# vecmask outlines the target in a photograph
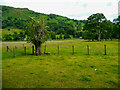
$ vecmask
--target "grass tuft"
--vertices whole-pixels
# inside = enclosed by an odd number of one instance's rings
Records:
[[[82,80],[87,81],[91,81],[92,80],[91,77],[83,75],[82,78]]]
[[[96,68],[96,66],[94,65],[89,66],[92,68]]]

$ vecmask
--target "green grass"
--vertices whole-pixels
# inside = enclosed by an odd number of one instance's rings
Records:
[[[118,86],[118,44],[117,40],[111,41],[93,42],[89,42],[81,40],[63,40],[59,41],[50,41],[46,42],[48,52],[57,53],[54,55],[46,55],[36,56],[30,55],[32,52],[30,44],[29,44],[25,42],[3,42],[3,48],[2,46],[3,54],[2,66],[3,68],[2,75],[3,83],[2,81],[3,87],[4,88],[117,88]],[[6,52],[6,48],[7,44],[10,48],[14,48],[14,46],[18,46],[16,53],[16,57],[12,57],[14,56],[9,52]],[[26,47],[27,45],[27,55],[24,55],[23,43]],[[107,55],[104,55],[104,44],[108,45],[107,46]],[[90,45],[90,55],[87,55],[87,50],[86,45]],[[75,53],[76,54],[72,55],[72,45],[76,46],[75,47]],[[58,44],[60,47],[60,53],[58,56],[57,52],[57,48]],[[44,47],[45,43],[43,45],[43,50],[44,52]]]

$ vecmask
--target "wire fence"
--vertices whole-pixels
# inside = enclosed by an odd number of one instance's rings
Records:
[[[46,44],[42,45],[42,50],[43,54],[46,53],[48,53],[58,55],[71,55],[69,54],[74,55],[118,55],[118,46],[117,44],[113,45],[98,45],[94,44],[93,46],[93,44],[89,45],[85,44],[87,45],[80,44],[82,45],[77,44],[77,45],[70,44],[72,45],[57,44],[45,45]],[[35,53],[35,45],[34,47],[34,51],[33,49],[33,45],[31,44],[24,44],[20,45],[22,44],[16,46],[16,45],[11,44],[11,45],[8,46],[6,45],[3,46],[3,53],[2,51],[3,58],[13,57],[26,55],[30,55],[34,53]]]

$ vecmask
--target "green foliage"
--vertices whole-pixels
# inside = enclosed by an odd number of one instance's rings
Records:
[[[105,16],[101,13],[97,13],[90,16],[89,16],[87,20],[79,20],[69,19],[69,18],[54,14],[46,14],[35,12],[26,8],[17,8],[6,6],[2,6],[2,28],[5,29],[20,29],[24,31],[25,27],[26,24],[31,21],[31,18],[35,18],[33,19],[38,20],[42,17],[44,17],[45,18],[47,22],[46,25],[49,26],[48,31],[53,32],[49,34],[49,39],[55,39],[55,36],[61,34],[66,36],[61,36],[63,37],[62,39],[71,37],[76,38],[82,37],[84,39],[93,40],[97,40],[100,35],[101,40],[102,39],[111,39],[111,40],[115,38],[120,38],[119,32],[120,34],[119,26],[120,16],[117,18],[113,20],[113,24],[111,21],[107,20],[106,20]],[[60,37],[57,37],[57,39],[60,39]],[[20,39],[23,40],[23,39],[24,38]],[[6,35],[8,35],[7,33]]]
[[[60,39],[62,39],[62,32],[60,35]]]
[[[31,17],[35,19],[35,20],[39,20],[42,17],[46,18],[47,23],[46,24],[48,27],[49,25],[48,31],[56,32],[54,33],[57,35],[62,33],[63,34],[67,34],[71,35],[75,37],[76,31],[81,31],[83,27],[84,20],[79,20],[69,19],[69,18],[58,15],[52,14],[46,15],[48,14],[39,13],[32,11],[26,8],[16,8],[5,6],[1,7],[3,8],[2,10],[3,16],[2,20],[3,24],[2,23],[2,28],[7,29],[5,28],[14,29],[20,29],[24,30],[25,29],[25,25],[29,22],[31,21]],[[54,39],[55,37],[53,36],[50,38]]]
[[[2,32],[2,41],[23,41],[25,37],[25,33],[21,30],[11,29],[3,29]]]
[[[56,39],[56,35],[55,32],[51,31],[50,33],[51,37],[53,40]]]
[[[64,39],[70,38],[70,35],[69,34],[65,34],[64,37]]]
[[[98,14],[94,14],[88,17],[85,23],[84,29],[85,31],[85,36],[86,34],[85,38],[91,40],[98,39],[96,38],[97,36],[99,40],[100,38],[100,34],[101,36],[102,29],[100,28],[104,27],[100,24],[104,23],[102,22],[106,20],[105,16],[101,13],[96,13]]]
[[[48,38],[48,33],[47,28],[48,28],[45,24],[45,20],[46,19],[42,18],[38,21],[37,21],[32,18],[31,17],[31,21],[26,24],[25,32],[26,32],[28,42],[32,42],[34,44],[38,43],[36,42],[44,43]]]
[[[119,39],[120,39],[120,33],[119,35],[120,31],[120,16],[118,16],[118,18],[113,20],[114,24],[113,25],[113,30],[114,30],[113,34],[114,36],[112,37]]]
[[[97,34],[93,32],[89,32],[88,30],[85,30],[82,35],[83,38],[86,39],[94,41],[94,39],[97,39]]]
[[[9,35],[3,35],[5,36],[1,39],[4,41],[12,41],[12,37],[10,33]]]
[[[82,36],[83,32],[84,31],[76,31],[75,36],[73,37],[80,38]]]
[[[5,20],[3,20],[2,25],[2,27],[3,29],[8,27],[12,27],[20,29],[24,29],[25,25],[24,27],[25,20],[15,18],[11,17],[9,17]]]
[[[12,40],[16,41],[20,39],[20,37],[19,37],[17,32],[14,32],[13,37],[15,38]]]
[[[107,20],[103,14],[99,13],[96,14],[94,14],[88,17],[88,20],[85,21],[84,31],[82,35],[84,39],[92,40],[95,41],[93,40],[107,39],[111,39],[111,40],[115,38],[119,38],[118,32],[119,32],[118,28],[119,29],[118,23],[115,24],[109,20]],[[114,21],[115,23],[115,20]]]
[[[102,23],[103,27],[102,30],[103,28],[102,33],[102,38],[105,39],[103,38],[108,39],[113,37],[113,23],[111,21],[107,20],[106,21]]]

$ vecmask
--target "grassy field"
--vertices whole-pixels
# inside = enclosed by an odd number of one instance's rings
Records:
[[[84,40],[74,39],[76,40],[68,40],[52,41],[48,41],[43,44],[43,52],[45,44],[47,45],[47,52],[56,53],[56,54],[36,56],[30,55],[32,52],[31,44],[24,42],[3,42],[2,45],[2,59],[3,57],[2,64],[2,72],[3,88],[117,88],[118,86],[118,40],[97,42],[98,41],[92,42],[88,42]],[[17,47],[15,51],[16,53],[16,58],[15,56],[14,58],[12,53],[6,51],[6,47],[8,45],[12,50],[16,45]],[[107,46],[107,55],[104,55],[104,47],[105,43]],[[24,55],[24,51],[23,44],[27,47],[27,55]],[[90,49],[90,55],[87,55],[87,45],[89,45]],[[73,56],[72,54],[72,45],[74,45],[75,49],[75,52]],[[58,44],[60,48],[59,52],[59,56],[58,54],[58,50],[57,48]]]

